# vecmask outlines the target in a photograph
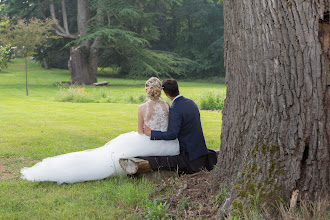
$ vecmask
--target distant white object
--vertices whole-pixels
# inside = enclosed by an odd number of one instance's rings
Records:
[[[93,83],[94,86],[107,86],[109,82],[108,81],[105,81],[101,82]]]

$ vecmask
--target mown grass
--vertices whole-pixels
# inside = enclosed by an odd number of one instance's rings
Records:
[[[119,177],[97,181],[93,181],[82,183],[57,185],[49,182],[37,183],[27,183],[23,181],[15,181],[9,183],[1,182],[0,185],[2,188],[6,184],[6,190],[1,190],[1,219],[59,219],[119,219],[124,216],[127,218],[138,218],[142,216],[134,214],[136,207],[144,208],[147,204],[149,195],[152,191],[152,186],[150,182],[144,179],[134,179]]]
[[[24,61],[15,59],[10,63],[10,68],[0,73],[0,166],[2,175],[0,179],[0,219],[20,219],[24,218],[33,219],[73,219],[128,219],[141,218],[141,211],[145,210],[149,194],[153,192],[153,184],[143,179],[139,180],[121,177],[75,184],[63,184],[59,186],[55,183],[36,183],[20,180],[19,169],[26,166],[31,166],[43,158],[65,153],[100,147],[120,134],[136,130],[137,124],[137,112],[138,104],[127,104],[127,96],[135,99],[144,94],[144,80],[117,79],[111,78],[99,78],[99,81],[110,81],[110,86],[106,88],[89,88],[109,91],[116,103],[83,103],[61,102],[57,100],[60,89],[57,82],[70,80],[70,75],[68,71],[55,69],[47,70],[40,68],[38,64],[31,61],[28,69],[29,97],[25,93]],[[208,147],[213,149],[218,147],[220,143],[221,113],[201,111],[201,118]],[[182,94],[187,97],[193,98],[198,96],[204,89],[223,89],[224,85],[196,82],[179,82]]]

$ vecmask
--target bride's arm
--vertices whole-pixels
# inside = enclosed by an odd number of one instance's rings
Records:
[[[144,134],[144,128],[143,130],[144,125],[143,114],[143,109],[142,111],[143,107],[141,106],[139,106],[138,111],[138,133],[140,134]]]

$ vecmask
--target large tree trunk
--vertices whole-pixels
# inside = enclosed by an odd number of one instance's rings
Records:
[[[68,64],[71,74],[71,83],[81,85],[90,85],[97,82],[96,73],[97,75],[98,59],[98,50],[97,45],[93,44],[89,41],[84,41],[77,47],[71,48],[70,55],[70,59]],[[88,0],[77,0],[77,20],[79,35],[81,38],[86,32],[88,27],[89,13],[89,5]]]
[[[70,83],[72,84],[79,85],[90,85],[96,82],[97,82],[96,74],[98,65],[97,62],[98,57],[96,52],[96,57],[92,57],[92,53],[91,54],[90,49],[85,46],[79,46],[77,47],[72,47],[70,53],[70,59],[68,63],[68,66],[71,73],[71,79]],[[89,61],[89,57],[93,58],[90,59]]]
[[[261,203],[273,202],[277,198],[289,199],[293,191],[298,189],[301,196],[310,199],[314,199],[315,195],[323,191],[329,193],[330,178],[329,174],[330,128],[330,73],[329,66],[330,48],[329,0],[302,1],[298,0],[247,0],[237,1],[229,0],[224,2],[225,26],[225,63],[227,71],[227,96],[223,112],[223,120],[220,152],[216,169],[214,173],[214,182],[221,188],[230,187],[231,193],[223,207],[224,212],[230,205],[239,208],[251,202],[257,194]]]

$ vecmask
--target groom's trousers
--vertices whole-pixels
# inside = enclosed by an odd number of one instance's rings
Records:
[[[213,169],[217,162],[217,157],[215,151],[211,150],[209,150],[208,154],[202,156],[194,160],[190,161],[189,158],[188,153],[184,152],[180,153],[179,155],[173,156],[157,156],[141,157],[137,157],[148,161],[153,171],[154,170],[165,170],[176,171],[180,174],[192,174],[198,172],[202,170],[207,170],[209,171]]]

